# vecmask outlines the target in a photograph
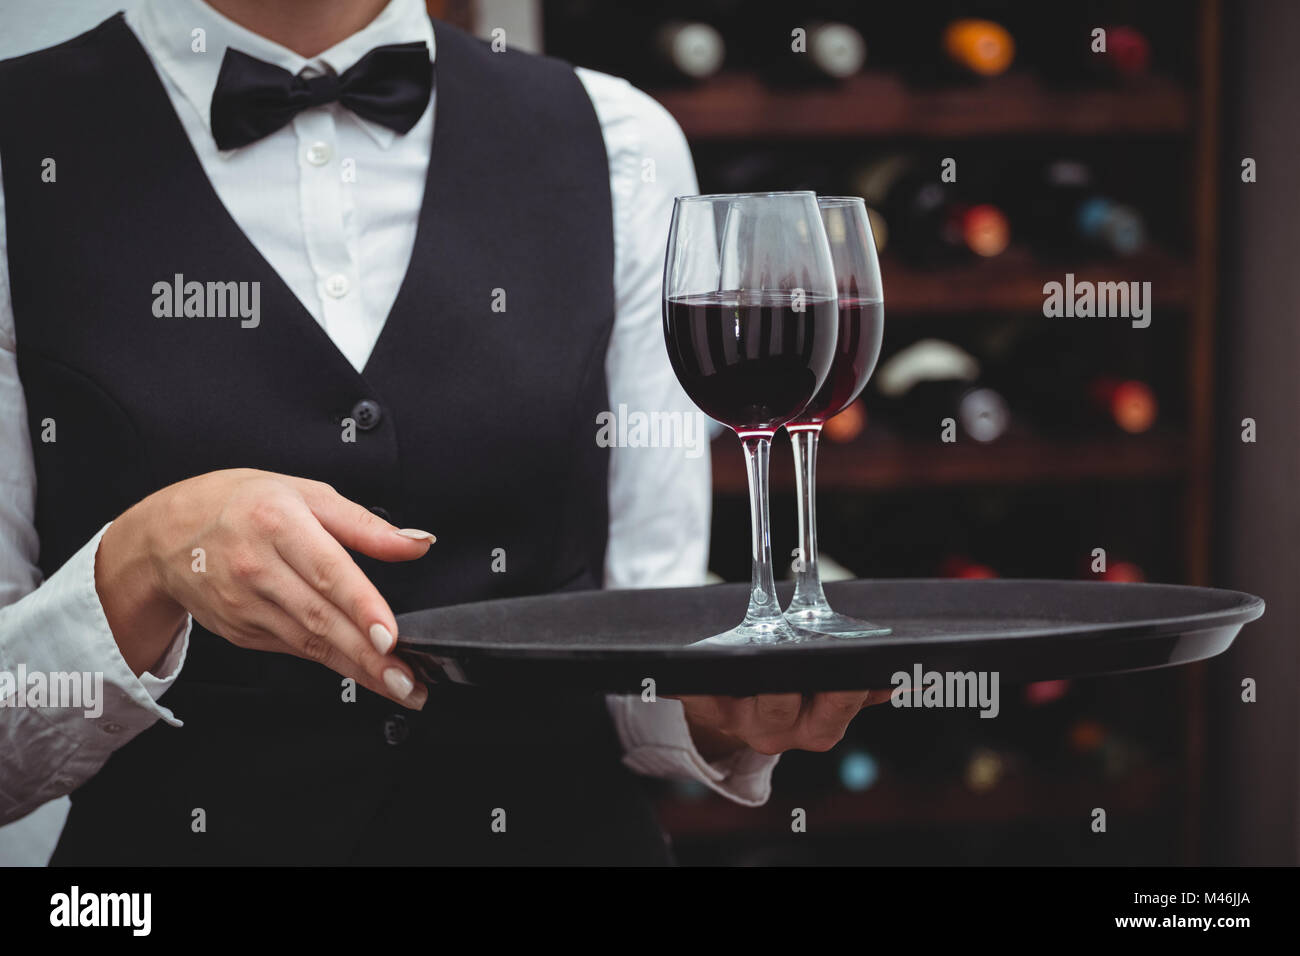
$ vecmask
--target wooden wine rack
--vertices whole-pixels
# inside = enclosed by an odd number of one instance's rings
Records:
[[[1170,173],[1189,185],[1182,202],[1191,230],[1178,250],[1157,247],[1131,260],[1080,265],[1078,278],[1151,280],[1157,305],[1184,322],[1180,420],[1145,435],[1041,439],[1019,435],[988,446],[946,446],[871,435],[850,445],[828,445],[819,462],[819,488],[845,493],[953,487],[1151,483],[1178,489],[1183,519],[1176,544],[1183,583],[1209,583],[1214,412],[1213,356],[1217,302],[1217,144],[1220,126],[1221,0],[1201,0],[1167,8],[1196,37],[1191,77],[1154,75],[1122,88],[1059,89],[1020,72],[969,86],[914,88],[897,76],[871,69],[832,88],[772,89],[755,75],[729,72],[695,87],[650,91],[677,119],[693,146],[708,149],[812,142],[827,150],[953,141],[1012,139],[1062,144],[1087,141],[1176,143],[1181,168]],[[1038,311],[1044,283],[1062,274],[1019,247],[994,260],[927,271],[907,266],[887,253],[882,263],[889,321]],[[1009,782],[1001,803],[891,780],[865,794],[818,795],[839,828],[1053,816],[1076,782],[1047,776]],[[1199,861],[1205,767],[1204,667],[1184,667],[1176,678],[1182,727],[1179,753],[1129,786],[1110,785],[1114,805],[1177,817],[1182,863]],[[713,796],[694,800],[666,796],[660,814],[669,831],[682,839],[789,827],[784,804],[745,813]],[[742,458],[734,442],[719,441],[713,452],[715,491],[722,499],[743,497],[747,491]],[[774,492],[789,491],[791,468],[779,446],[771,468]]]

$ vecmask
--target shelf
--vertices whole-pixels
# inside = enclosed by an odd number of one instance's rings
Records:
[[[1084,777],[1011,776],[986,793],[976,793],[958,785],[933,785],[905,780],[883,780],[866,793],[854,793],[838,789],[827,793],[790,796],[778,793],[763,807],[745,809],[712,794],[695,799],[662,798],[655,808],[661,825],[674,839],[760,832],[789,833],[791,808],[802,807],[820,832],[881,825],[997,823],[1077,817],[1085,820],[1092,807],[1103,806],[1111,813],[1141,813],[1158,809],[1173,795],[1172,776],[1167,772],[1149,768],[1118,780]]]
[[[967,440],[951,444],[883,438],[862,439],[852,444],[839,445],[823,440],[817,464],[819,491],[848,491],[986,484],[1040,484],[1095,480],[1149,480],[1181,477],[1185,469],[1185,443],[1172,435],[1138,437],[1106,437],[1069,441],[1008,438],[984,446]],[[743,456],[737,443],[724,436],[713,444],[713,481],[715,493],[741,495],[748,494]],[[788,441],[782,439],[774,443],[770,472],[773,491],[793,491],[794,476]]]
[[[1157,386],[1166,415],[1156,431],[1142,436],[1032,432],[1019,430],[988,446],[963,440],[954,445],[892,431],[882,409],[858,441],[845,446],[822,439],[818,487],[838,494],[841,506],[888,509],[898,496],[878,493],[912,488],[935,501],[970,486],[1001,487],[1049,503],[1059,484],[1064,518],[1077,491],[1124,516],[1133,491],[1169,498],[1168,514],[1133,528],[1134,541],[1185,583],[1209,584],[1216,395],[1213,359],[1218,319],[1219,193],[1235,173],[1220,153],[1224,116],[1241,99],[1225,89],[1220,37],[1231,9],[1220,0],[1164,5],[1150,17],[1150,36],[1163,64],[1177,64],[1188,76],[1157,75],[1123,86],[1066,89],[1041,82],[1029,66],[992,80],[942,88],[911,85],[873,53],[868,71],[837,86],[780,90],[752,74],[729,72],[695,87],[651,90],[681,125],[706,174],[715,165],[720,188],[782,188],[782,176],[831,188],[869,158],[893,152],[953,155],[978,147],[991,160],[1079,155],[1094,164],[1118,198],[1142,205],[1153,235],[1169,244],[1132,259],[1111,262],[1039,261],[1029,254],[1030,236],[1017,230],[1015,182],[1003,199],[1012,217],[1013,247],[1002,257],[929,270],[904,263],[897,243],[882,256],[887,321],[920,324],[894,330],[906,338],[933,333],[975,347],[993,319],[1041,316],[1043,285],[1073,271],[1077,281],[1151,281],[1156,325],[1178,334],[1151,345],[1119,332],[1123,319],[1047,320],[1116,330],[1114,348],[1134,350],[1115,366]],[[1170,672],[1178,705],[1168,714],[1173,741],[1146,748],[1169,762],[1123,779],[1105,779],[1074,768],[1026,760],[990,794],[973,794],[957,779],[925,778],[882,762],[882,777],[865,794],[844,792],[829,773],[791,776],[765,808],[743,808],[711,793],[694,800],[664,791],[658,816],[680,845],[704,849],[712,835],[753,847],[780,843],[795,805],[808,810],[810,833],[833,833],[832,842],[865,830],[863,844],[899,838],[926,826],[995,833],[978,857],[994,864],[1017,852],[996,844],[996,835],[1022,821],[1043,821],[1042,833],[1077,833],[1085,841],[1087,814],[1095,805],[1168,827],[1149,859],[1204,863],[1200,843],[1213,833],[1203,794],[1207,770],[1205,664]],[[745,522],[746,475],[738,442],[728,433],[713,448],[714,481],[725,523]],[[782,435],[772,456],[772,486],[785,498],[794,490],[789,441]],[[1099,855],[1064,845],[1043,847],[1043,856],[1059,862],[1096,862]],[[922,11],[899,16],[904,28],[934,27]],[[1103,694],[1095,715],[1105,724],[1116,702]],[[909,524],[902,519],[881,533],[907,536]],[[747,168],[739,161],[754,150],[768,154]],[[900,538],[879,541],[881,553],[890,553]]]
[[[930,89],[911,88],[895,75],[869,72],[847,79],[842,85],[822,88],[772,89],[753,74],[724,74],[697,87],[656,91],[653,95],[673,114],[689,139],[786,139],[811,136],[865,138],[874,136],[940,138],[1040,133],[1077,135],[1184,134],[1192,125],[1192,96],[1167,77],[1153,76],[1121,89],[1060,89],[1045,85],[1029,74],[1012,74],[976,84]]]
[[[912,267],[886,252],[881,265],[887,315],[991,311],[1039,312],[1044,302],[1043,286],[1050,281],[1064,282],[1066,273],[1074,273],[1075,282],[1149,282],[1156,308],[1186,308],[1192,306],[1196,279],[1190,264],[1158,248],[1127,259],[1073,263],[1045,261],[1035,257],[1024,247],[1014,246],[998,257],[927,271]],[[1079,321],[1112,322],[1124,320],[1099,318]]]

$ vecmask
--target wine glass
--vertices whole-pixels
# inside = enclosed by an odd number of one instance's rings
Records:
[[[791,438],[795,463],[799,531],[795,565],[795,591],[785,618],[798,629],[839,637],[867,637],[890,634],[890,628],[838,614],[829,607],[820,581],[817,544],[815,498],[816,457],[820,432],[825,422],[850,406],[866,386],[880,355],[883,330],[883,293],[876,248],[864,201],[856,197],[819,197],[818,204],[826,231],[835,272],[838,300],[839,335],[830,373],[810,404],[785,426]]]
[[[834,355],[838,324],[835,276],[825,231],[814,192],[803,191],[680,197],[675,200],[667,250],[663,291],[665,340],[673,368],[686,393],[703,412],[732,429],[740,439],[746,458],[751,510],[752,584],[746,616],[738,627],[708,639],[707,643],[745,644],[804,640],[784,619],[775,593],[769,528],[768,477],[770,441],[777,430],[800,413],[825,382]]]

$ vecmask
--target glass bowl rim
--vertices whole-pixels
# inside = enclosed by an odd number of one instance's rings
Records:
[[[678,196],[674,198],[675,203],[695,202],[711,200],[743,199],[752,198],[797,197],[810,196],[817,198],[816,193],[810,190],[790,190],[788,191],[770,191],[689,195]]]

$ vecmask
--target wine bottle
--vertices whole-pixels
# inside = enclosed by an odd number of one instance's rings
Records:
[[[545,51],[574,63],[623,76],[636,85],[651,87],[693,84],[717,74],[729,58],[723,27],[735,15],[729,0],[711,0],[689,6],[676,0],[654,10],[633,5],[624,9],[592,0],[549,0],[544,6]]]
[[[1146,576],[1141,566],[1133,562],[1124,560],[1108,560],[1105,570],[1090,575],[1098,580],[1120,583],[1139,583],[1146,580]]]
[[[986,378],[993,387],[1003,390],[1015,409],[1018,418],[1058,437],[1072,437],[1081,433],[1141,435],[1152,430],[1159,422],[1160,408],[1155,387],[1140,374],[1150,370],[1139,351],[1116,352],[1103,341],[1090,341],[1084,345],[1068,328],[1056,327],[1007,326],[1001,330],[1003,334],[986,339],[981,348]]]
[[[836,22],[813,22],[807,29],[807,60],[815,77],[839,81],[860,72],[867,59],[868,52],[866,41],[858,30],[849,24]]]
[[[783,0],[748,0],[742,13],[734,17],[734,28],[729,36],[739,48],[737,56],[744,69],[757,73],[769,84],[780,87],[836,84],[860,72],[869,57],[868,36],[862,28],[859,6],[854,0],[806,0],[803,4],[793,5]]]
[[[1103,76],[1122,80],[1135,78],[1148,72],[1151,64],[1151,45],[1145,34],[1134,26],[1119,24],[1104,29],[1104,36],[1096,38],[1105,45],[1095,52],[1089,63],[1094,71]]]
[[[886,218],[876,209],[868,204],[867,209],[867,215],[873,238],[878,254],[884,252],[888,244],[889,232]]]
[[[1068,374],[1053,379],[1044,371],[1026,369],[1019,379],[1020,387],[1016,395],[1019,406],[1027,416],[1044,428],[1060,432],[1123,433],[1137,435],[1151,430],[1158,421],[1158,403],[1150,384],[1135,378],[1120,378],[1103,375],[1076,379]]]
[[[1070,691],[1070,681],[1066,679],[1051,680],[1032,682],[1024,687],[1024,696],[1026,703],[1033,707],[1041,707],[1063,699]]]
[[[854,26],[843,22],[813,20],[796,24],[789,36],[775,30],[773,34],[781,40],[783,47],[774,49],[771,55],[758,58],[756,64],[763,78],[772,85],[785,86],[838,83],[860,72],[867,60],[868,50],[864,37]]]
[[[868,413],[862,400],[856,400],[840,413],[825,421],[821,433],[824,438],[839,444],[851,443],[859,438],[865,430],[868,423]]]
[[[1067,737],[1070,749],[1079,754],[1084,755],[1096,753],[1100,750],[1106,740],[1107,734],[1105,727],[1096,720],[1084,717],[1077,720],[1068,728]]]
[[[701,188],[711,192],[757,192],[808,189],[823,195],[837,194],[844,192],[842,171],[827,157],[819,153],[792,154],[789,150],[758,147],[749,147],[718,154],[702,153],[697,160]]]
[[[1032,14],[1023,31],[1025,43],[1024,57],[1031,61],[1036,72],[1053,84],[1073,87],[1121,84],[1147,74],[1152,64],[1152,45],[1147,32],[1127,15],[1130,11],[1114,6],[1099,9],[1095,4],[1089,9],[1064,10],[1043,5]]]
[[[963,780],[968,789],[979,794],[987,793],[995,789],[1007,775],[1011,762],[1005,753],[991,748],[980,746],[970,753],[967,759],[963,774]]]
[[[1135,209],[1107,197],[1094,195],[1082,201],[1076,209],[1074,225],[1080,240],[1086,245],[1101,249],[1117,256],[1133,256],[1146,247],[1146,231],[1143,219]]]
[[[1157,421],[1158,406],[1154,393],[1149,385],[1139,380],[1098,377],[1090,381],[1084,389],[1093,414],[1128,434],[1141,434],[1151,429]]]
[[[1092,169],[1082,161],[1062,159],[1049,162],[1035,174],[1024,204],[1026,230],[1036,250],[1057,257],[1083,254],[1121,256],[1132,256],[1145,249],[1147,238],[1143,218],[1136,210],[1105,195],[1098,189]]]
[[[698,21],[673,20],[659,25],[654,34],[654,51],[665,80],[700,81],[709,78],[720,71],[726,58],[726,44],[721,33],[713,25]]]
[[[989,0],[975,3],[952,0],[937,11],[928,8],[922,13],[903,5],[881,8],[870,20],[872,34],[880,37],[876,46],[885,65],[904,76],[911,84],[924,87],[982,82],[1005,73],[1011,69],[1017,58],[1017,42],[1010,26],[1013,22],[1014,4]]]
[[[853,792],[862,792],[871,788],[880,777],[880,769],[876,758],[863,749],[856,747],[847,751],[839,760],[838,775],[839,783],[846,790]]]
[[[952,438],[963,437],[982,443],[994,442],[1005,433],[1011,422],[1009,405],[999,392],[980,381],[980,365],[970,354],[953,344],[935,339],[923,339],[897,352],[878,368],[874,382],[892,419],[914,434],[943,440],[951,422],[955,428]]]
[[[1116,732],[1095,718],[1086,716],[1081,716],[1070,724],[1065,733],[1065,742],[1084,768],[1111,778],[1122,778],[1146,760],[1143,749],[1124,734]]]
[[[940,561],[938,571],[940,576],[946,578],[975,580],[984,579],[992,579],[1000,576],[991,566],[974,561],[964,554],[949,554]]]
[[[995,257],[1005,251],[1010,242],[1011,230],[1008,218],[999,207],[988,200],[990,191],[984,183],[945,182],[940,161],[919,163],[904,157],[890,156],[860,168],[852,178],[858,192],[871,207],[880,210],[887,224],[891,245],[905,258],[917,265],[942,265],[963,259]]]
[[[994,21],[976,18],[959,18],[948,23],[943,31],[941,45],[944,54],[951,65],[965,75],[980,77],[996,76],[1006,72],[1015,60],[1015,40],[1005,26]]]

